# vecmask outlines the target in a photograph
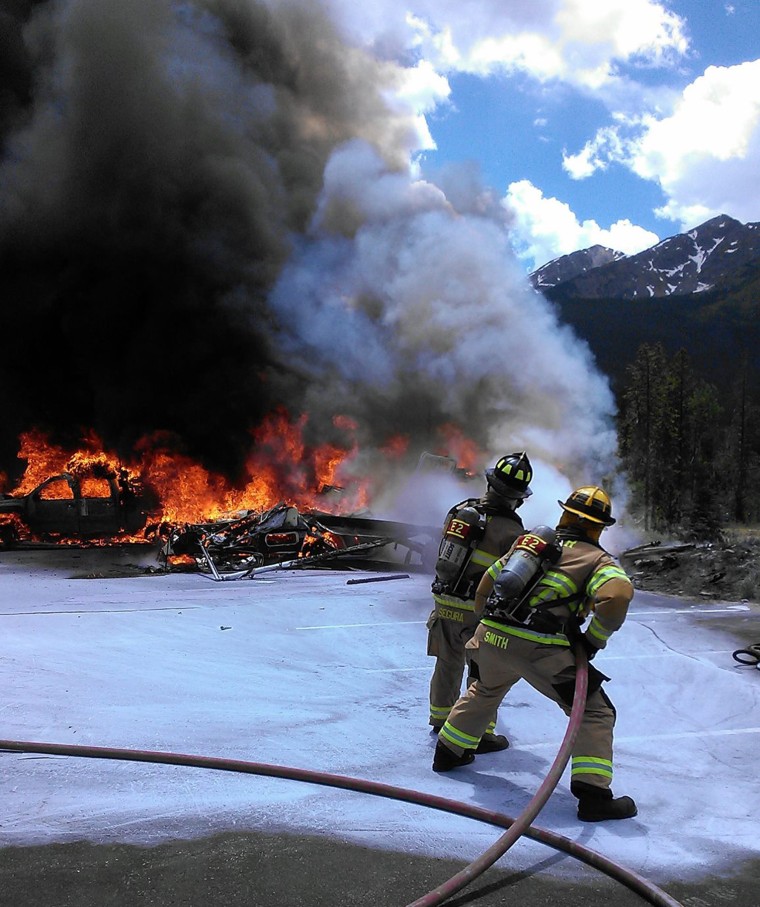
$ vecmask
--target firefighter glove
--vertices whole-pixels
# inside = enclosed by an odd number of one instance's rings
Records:
[[[581,640],[583,647],[587,657],[588,661],[592,660],[598,652],[599,650],[596,646],[591,643],[587,635],[588,634],[583,634]]]

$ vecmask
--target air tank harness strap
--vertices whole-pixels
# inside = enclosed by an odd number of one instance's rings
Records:
[[[547,601],[531,606],[526,598],[520,600],[513,605],[502,607],[486,604],[485,613],[488,618],[502,623],[519,625],[533,630],[537,632],[555,634],[568,632],[568,625],[573,624],[573,629],[577,629],[577,621],[549,613],[550,609],[564,605],[572,608],[572,604],[582,600],[582,594],[574,595]]]

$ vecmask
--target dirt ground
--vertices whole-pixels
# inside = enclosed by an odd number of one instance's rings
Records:
[[[744,537],[727,537],[724,541],[705,543],[655,542],[630,549],[620,555],[620,561],[629,574],[636,588],[646,591],[675,595],[697,599],[739,602],[743,601],[760,602],[760,539],[748,535]]]
[[[199,840],[170,842],[151,848],[122,845],[97,845],[84,842],[0,849],[0,907],[198,907],[217,904],[227,907],[356,907],[359,903],[380,907],[402,907],[431,891],[465,867],[461,862],[362,848],[339,840],[293,835],[239,834],[229,833]],[[642,907],[645,903],[670,904],[682,907],[757,907],[758,861],[750,861],[729,875],[711,876],[690,882],[671,880],[649,897],[589,868],[586,880],[568,882],[551,878],[548,871],[571,858],[547,849],[546,856],[524,871],[515,871],[494,867],[445,902],[450,907],[498,907],[509,903],[526,907],[610,907]]]

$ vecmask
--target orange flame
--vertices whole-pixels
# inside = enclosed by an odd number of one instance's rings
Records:
[[[380,489],[376,485],[386,477],[359,449],[359,426],[349,417],[336,415],[333,422],[339,442],[311,445],[305,439],[310,419],[305,413],[293,419],[283,408],[272,412],[251,434],[252,442],[242,482],[234,483],[176,450],[177,442],[161,432],[140,439],[127,462],[105,447],[94,431],[86,434],[75,451],[54,444],[39,430],[26,431],[20,438],[19,459],[26,460],[26,470],[12,494],[19,496],[27,494],[48,478],[67,471],[79,481],[85,497],[107,497],[111,482],[116,480],[120,487],[143,488],[155,502],[150,516],[151,524],[204,523],[238,511],[263,512],[280,503],[306,510],[351,514],[367,507]],[[467,467],[478,463],[478,449],[454,424],[446,424],[438,430],[448,454]],[[390,438],[378,451],[386,466],[400,461],[409,451],[409,438],[399,435]],[[60,481],[44,488],[48,498],[70,494],[67,484]]]
[[[399,460],[407,453],[409,446],[409,437],[398,435],[389,439],[381,448],[381,452],[390,459]]]
[[[294,420],[282,408],[270,414],[252,433],[252,448],[246,462],[246,479],[240,487],[172,448],[169,439],[160,433],[142,438],[135,446],[133,455],[127,463],[106,448],[94,433],[88,433],[78,450],[67,450],[53,443],[39,430],[26,431],[20,438],[19,458],[28,462],[25,471],[12,495],[27,494],[52,475],[68,472],[80,479],[84,495],[106,496],[108,485],[107,478],[122,474],[134,482],[144,479],[160,500],[155,515],[157,521],[190,523],[213,520],[224,514],[241,510],[263,511],[282,502],[305,509],[336,510],[347,513],[366,506],[373,492],[371,477],[357,477],[351,467],[360,451],[355,436],[357,425],[347,417],[337,416],[333,422],[347,437],[346,445],[324,444],[311,447],[303,440],[309,417],[303,414]],[[339,500],[325,500],[324,488],[340,491]],[[56,484],[50,488],[50,496],[61,494]],[[340,486],[344,483],[351,486],[348,490]]]
[[[452,423],[445,423],[439,427],[438,433],[443,439],[446,449],[444,455],[453,457],[462,468],[468,471],[475,470],[482,459],[482,452],[475,443],[464,435],[460,428]]]

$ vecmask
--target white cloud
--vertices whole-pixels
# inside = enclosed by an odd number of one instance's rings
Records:
[[[438,105],[447,101],[451,92],[450,86],[447,79],[435,71],[429,62],[421,60],[415,66],[401,70],[397,77],[397,86],[389,100],[392,106],[400,105],[414,112],[417,137],[416,150],[429,150],[437,147],[429,129],[425,114],[430,112]]]
[[[421,112],[429,112],[442,102],[449,98],[451,91],[448,81],[445,77],[436,72],[428,61],[420,61],[413,67],[403,70],[400,76],[400,85],[396,93],[397,97]]]
[[[615,80],[615,64],[631,62],[658,66],[684,54],[689,47],[682,19],[657,0],[558,0],[534,0],[530,3],[496,3],[492,0],[411,0],[403,5],[394,0],[376,0],[371,4],[356,4],[354,0],[326,0],[344,29],[355,39],[401,57],[404,51],[412,50],[441,72],[466,72],[484,76],[502,70],[521,71],[541,81],[556,79],[593,89]]]
[[[513,217],[511,232],[512,244],[520,258],[524,260],[530,271],[562,255],[598,244],[629,254],[634,254],[657,243],[660,239],[657,235],[625,219],[617,221],[608,228],[603,228],[594,220],[579,221],[569,205],[556,198],[544,196],[540,189],[527,180],[510,183],[503,203]]]
[[[630,167],[639,175],[659,182],[669,199],[659,212],[692,227],[696,210],[708,216],[725,212],[745,221],[755,219],[760,205],[760,187],[756,178],[760,167],[760,59],[731,67],[709,67],[704,74],[687,87],[670,117],[647,121],[645,132],[631,150]]]
[[[588,142],[579,153],[572,156],[563,151],[563,167],[573,179],[583,179],[589,177],[598,170],[605,170],[612,159],[620,159],[623,153],[623,143],[619,131],[619,127],[613,126],[607,126],[598,130],[593,139]]]
[[[591,46],[601,58],[623,60],[641,60],[651,63],[667,62],[673,55],[680,56],[686,52],[688,45],[681,19],[662,4],[648,0],[605,0],[604,4],[593,0],[565,0],[560,5],[556,19],[560,27],[563,40],[571,47]]]
[[[729,67],[711,66],[684,90],[667,116],[650,115],[604,127],[576,154],[564,156],[563,166],[573,178],[584,178],[614,162],[623,163],[641,178],[658,182],[668,200],[656,213],[680,222],[687,229],[712,216],[725,213],[745,221],[755,220],[760,206],[760,185],[757,180],[760,163],[760,59]]]

